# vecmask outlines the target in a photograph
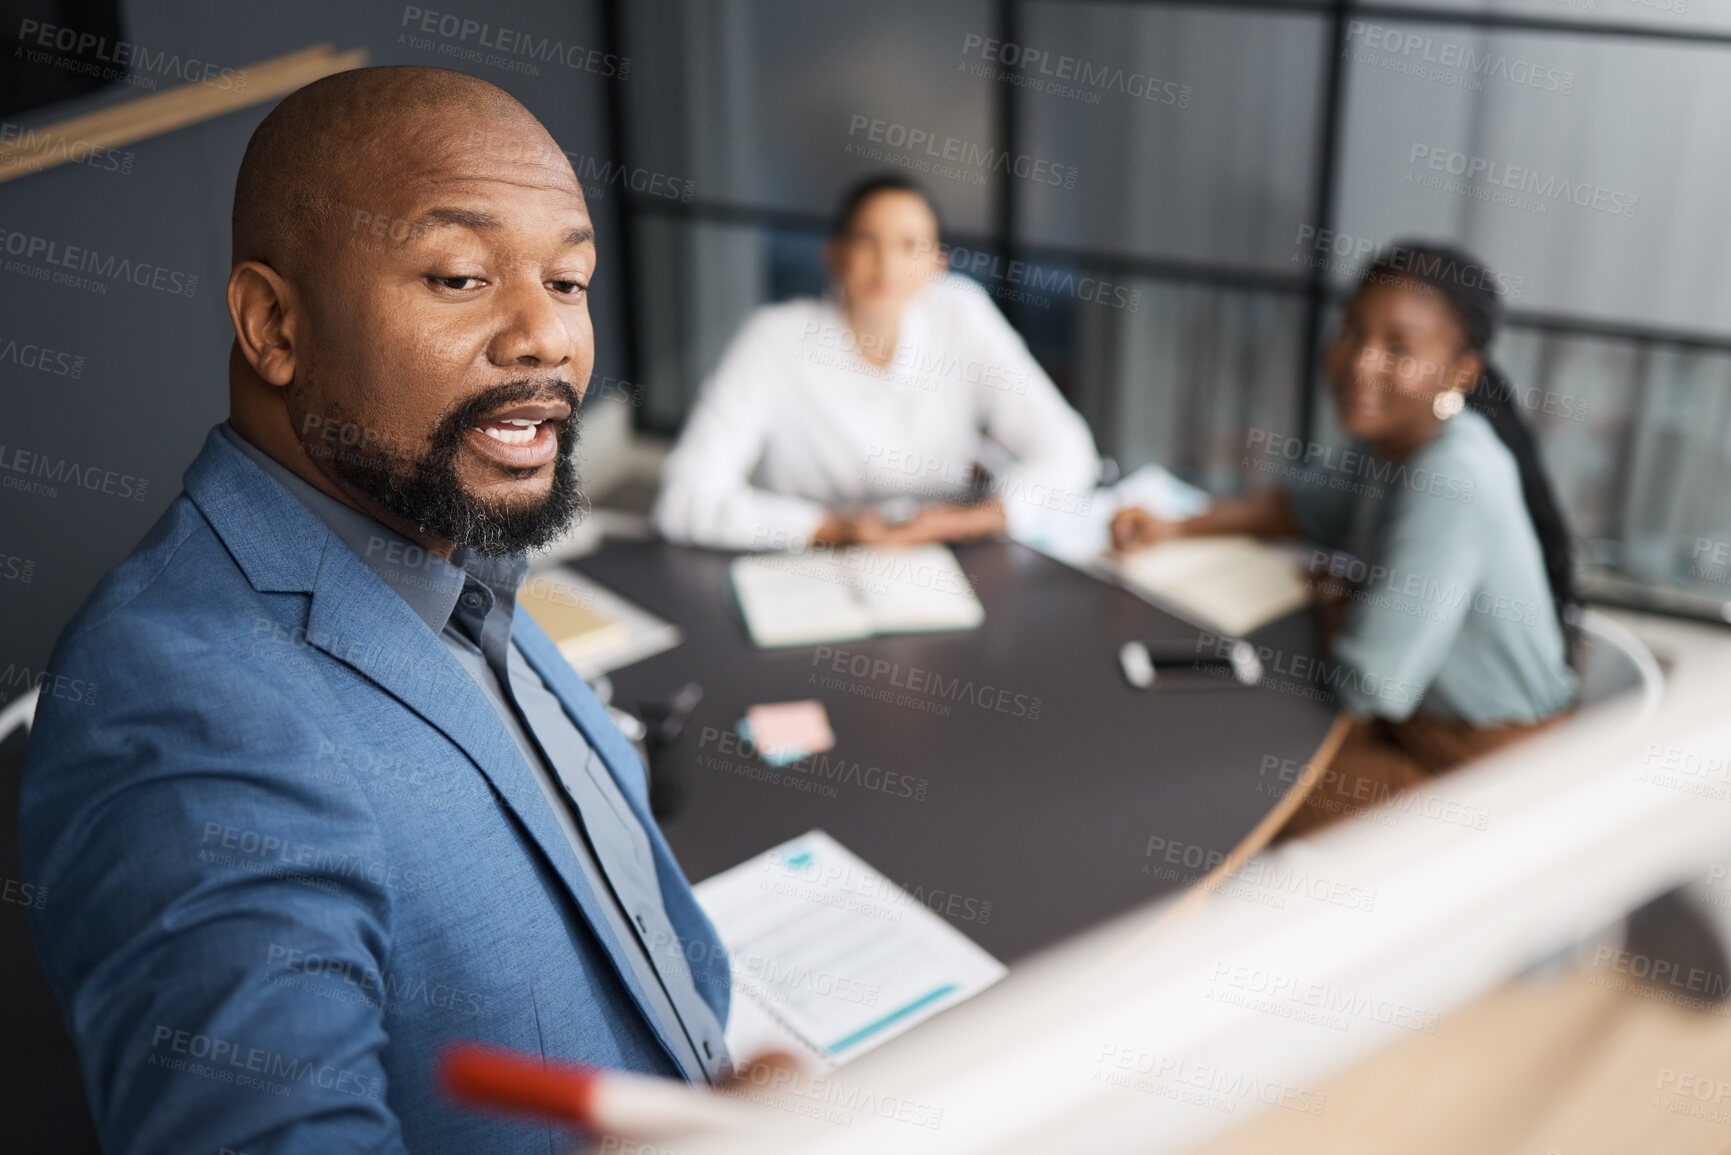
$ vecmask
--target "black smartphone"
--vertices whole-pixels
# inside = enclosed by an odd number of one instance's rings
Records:
[[[1136,689],[1193,689],[1255,686],[1261,681],[1262,669],[1253,646],[1243,640],[1232,643],[1224,657],[1168,646],[1152,647],[1140,641],[1130,641],[1120,647],[1119,660],[1126,680]]]

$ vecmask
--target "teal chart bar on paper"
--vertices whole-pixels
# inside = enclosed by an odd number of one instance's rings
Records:
[[[856,1031],[826,1048],[826,1052],[832,1056],[846,1050],[941,999],[958,988],[953,984],[945,984],[895,1011]]]
[[[734,1054],[753,1054],[774,1048],[804,1053],[825,1068],[848,1062],[993,985],[1007,969],[934,911],[820,831],[812,831],[699,884],[696,894],[727,948],[732,964],[735,997],[727,1028],[727,1041]],[[990,903],[983,896],[968,908],[989,917]]]

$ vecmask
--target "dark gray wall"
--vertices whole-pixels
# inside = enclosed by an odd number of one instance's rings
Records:
[[[127,554],[180,491],[180,478],[211,426],[227,415],[226,361],[231,336],[222,297],[229,264],[229,218],[234,177],[248,137],[272,105],[265,103],[128,147],[130,172],[74,164],[0,184],[0,249],[23,244],[14,234],[163,268],[169,288],[198,278],[190,295],[98,277],[106,291],[48,283],[17,271],[11,260],[54,270],[44,259],[0,252],[0,624],[0,703],[13,698],[43,670],[55,637],[101,576]],[[237,69],[319,43],[369,50],[374,64],[437,64],[473,72],[508,89],[534,111],[566,151],[605,159],[606,85],[623,82],[545,62],[532,76],[411,46],[401,4],[348,0],[140,0],[123,4],[124,36],[136,44]],[[28,1150],[87,1150],[89,1135],[78,1115],[79,1094],[57,1013],[33,964],[21,905],[0,902],[0,976],[7,1004],[0,1110],[14,1139],[19,1120],[40,1121]],[[558,0],[471,0],[465,5],[419,5],[587,47],[601,44],[596,4]],[[598,340],[597,373],[623,378],[623,348],[608,259],[616,187],[591,198],[603,258],[592,301]],[[19,450],[114,477],[111,494],[54,482],[52,496],[7,485],[27,478],[13,469]],[[0,747],[0,878],[18,881],[15,811],[22,742]],[[12,119],[31,128],[141,94],[142,88],[115,86],[100,95]],[[23,366],[25,346],[55,350],[47,371]],[[33,17],[29,0],[8,8]]]

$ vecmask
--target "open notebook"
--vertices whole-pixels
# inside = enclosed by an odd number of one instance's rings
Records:
[[[698,884],[693,890],[729,953],[734,988],[726,1035],[732,1058],[741,1062],[770,1049],[804,1056],[824,1071],[840,1066],[994,984],[1008,972],[1003,965],[925,905],[866,864],[821,830],[813,830]]]
[[[910,547],[845,547],[794,554],[762,554],[739,557],[731,565],[732,586],[751,638],[760,647],[813,645],[857,639],[887,633],[976,629],[984,620],[984,610],[952,552],[941,544]]]
[[[1106,555],[1094,563],[1099,570],[1141,595],[1222,636],[1240,637],[1308,603],[1310,592],[1293,557],[1287,551],[1246,536],[1213,536],[1173,540],[1121,557]]]

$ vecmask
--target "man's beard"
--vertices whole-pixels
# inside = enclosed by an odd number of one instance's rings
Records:
[[[585,507],[579,490],[574,451],[580,435],[580,397],[564,380],[543,384],[521,379],[490,389],[463,403],[439,419],[425,454],[417,457],[406,445],[378,444],[382,439],[365,437],[365,424],[329,405],[323,423],[361,431],[356,444],[333,444],[319,435],[318,421],[303,421],[302,448],[331,474],[428,535],[490,558],[535,550],[559,538]],[[559,424],[551,487],[546,496],[530,504],[486,502],[468,493],[457,474],[456,463],[470,429],[489,415],[515,403],[546,400],[549,392],[570,405],[570,416]],[[531,468],[507,471],[527,478],[535,470]]]

